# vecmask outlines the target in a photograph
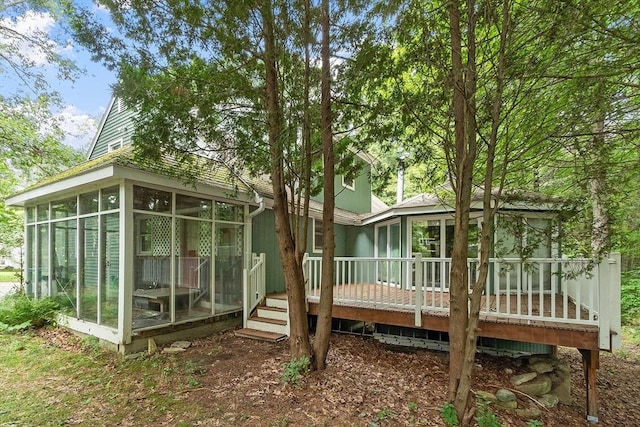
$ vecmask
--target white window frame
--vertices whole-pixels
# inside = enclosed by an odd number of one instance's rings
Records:
[[[321,219],[319,219],[313,218],[313,232],[312,236],[313,248],[313,252],[316,253],[322,253],[323,246],[323,242],[324,241],[320,242],[320,246],[318,247],[318,242],[316,240],[317,231],[317,227],[320,226],[320,232],[323,236],[323,223]]]
[[[119,138],[119,139],[115,141],[108,144],[108,152],[111,152],[116,150],[122,147],[123,145],[123,138]]]
[[[352,191],[355,191],[355,186],[356,182],[355,177],[349,182],[346,181],[346,176],[344,175],[341,176],[342,180],[342,185],[343,187]]]

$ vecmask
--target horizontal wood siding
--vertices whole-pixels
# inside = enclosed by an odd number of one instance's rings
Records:
[[[111,109],[105,113],[107,115],[104,124],[100,133],[97,137],[96,143],[92,151],[89,156],[89,161],[107,153],[109,145],[122,139],[123,145],[130,143],[134,128],[133,118],[135,115],[135,110],[131,109],[127,109],[123,107],[121,111],[118,110],[118,103],[117,99],[112,105]]]

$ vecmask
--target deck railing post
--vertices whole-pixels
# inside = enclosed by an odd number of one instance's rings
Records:
[[[247,322],[249,314],[249,301],[248,303],[249,295],[249,270],[245,268],[243,271],[243,328],[247,328]]]
[[[422,296],[423,288],[422,284],[423,280],[422,267],[422,254],[418,253],[414,258],[415,266],[415,290],[416,294],[415,301],[415,324],[418,328],[422,326]]]

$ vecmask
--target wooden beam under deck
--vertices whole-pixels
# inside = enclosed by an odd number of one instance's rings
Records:
[[[481,317],[478,330],[478,336],[492,338],[569,347],[586,350],[598,351],[598,328],[594,326],[588,326],[545,321],[530,321],[515,319]],[[361,305],[333,305],[332,317],[341,319],[356,320],[404,327],[417,328],[415,324],[415,313],[411,311],[404,311],[372,308]],[[431,313],[422,311],[422,329],[443,332],[448,332],[449,320],[447,313]],[[318,315],[318,303],[309,301],[309,314]]]

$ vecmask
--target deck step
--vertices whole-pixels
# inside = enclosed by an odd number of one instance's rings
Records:
[[[280,320],[284,321],[288,321],[288,311],[283,308],[264,306],[258,306],[257,311],[258,317],[265,318]]]
[[[261,317],[251,317],[247,322],[246,326],[249,328],[268,332],[284,334],[286,335],[288,332],[288,328],[287,321],[280,320],[276,319],[272,319]]]
[[[288,301],[286,293],[279,293],[275,294],[268,294],[266,297],[266,306],[269,307],[279,308],[287,310],[288,308]]]
[[[272,342],[279,342],[287,338],[286,335],[282,334],[264,331],[248,328],[245,328],[234,331],[234,335],[238,337],[246,338],[265,341]]]

